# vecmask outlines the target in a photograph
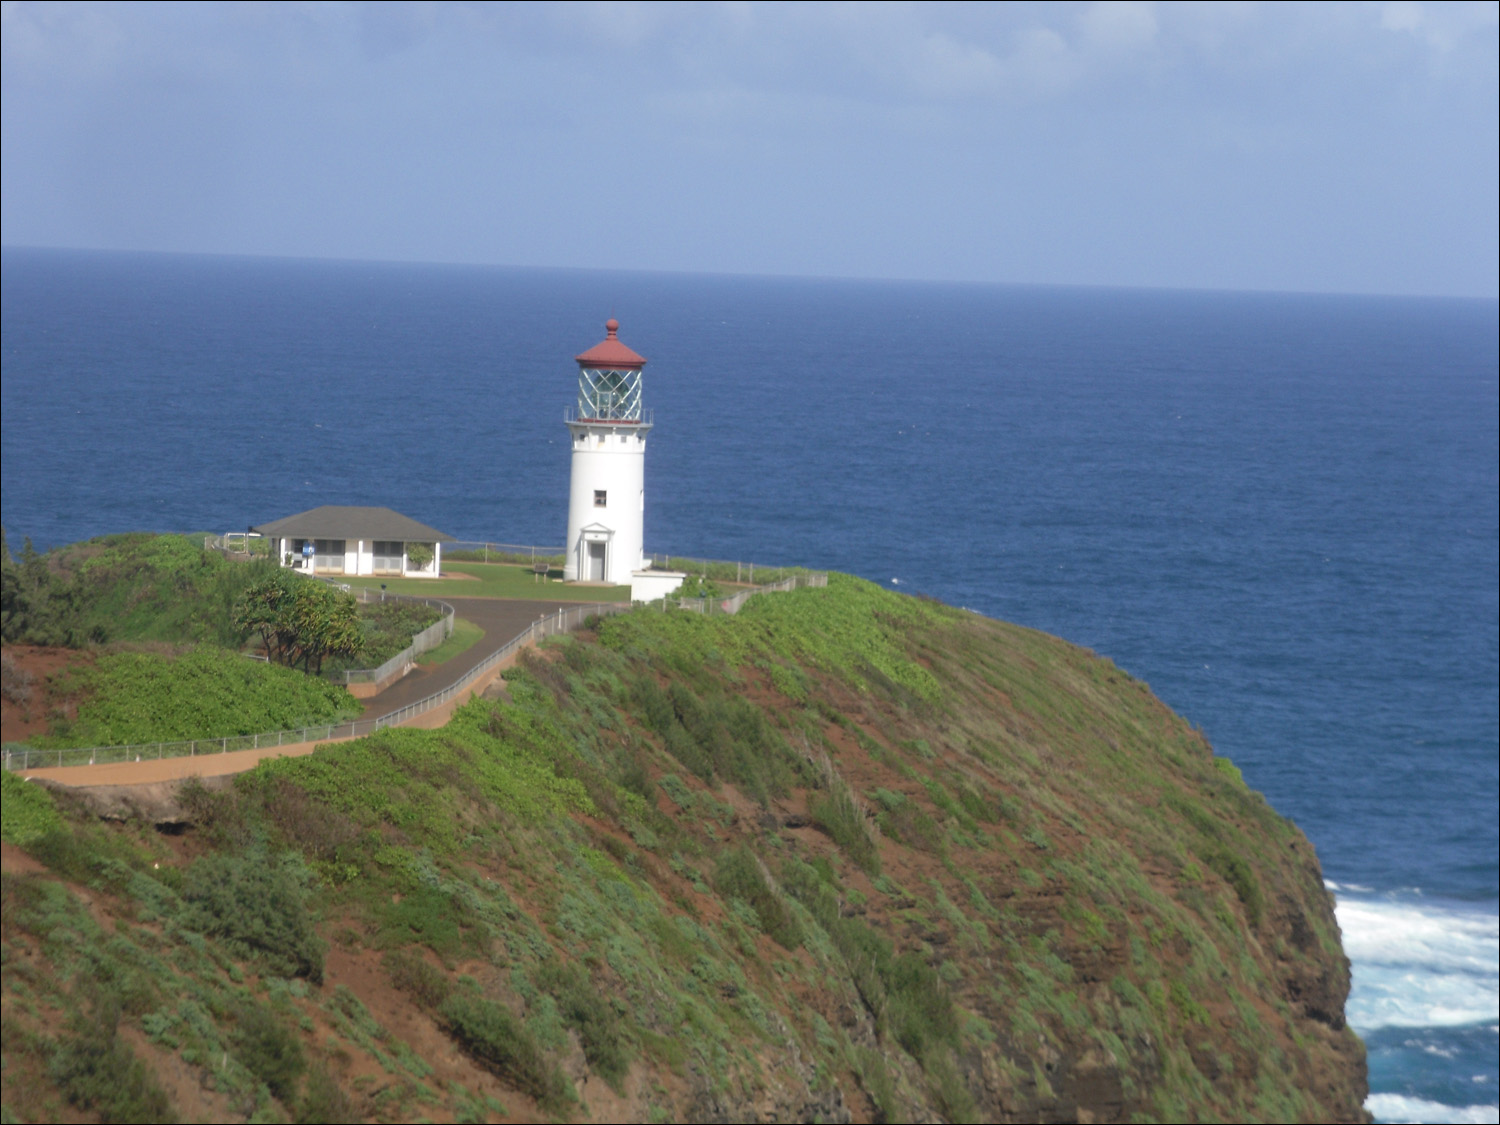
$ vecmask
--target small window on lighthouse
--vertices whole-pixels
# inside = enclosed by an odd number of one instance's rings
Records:
[[[607,506],[607,490],[594,490],[594,506],[602,508]]]

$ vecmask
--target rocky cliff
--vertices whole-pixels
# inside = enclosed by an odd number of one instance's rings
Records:
[[[436,731],[397,731],[269,765],[217,789],[191,782],[142,816],[100,820],[87,798],[6,783],[4,930],[5,1111],[19,1120],[177,1115],[197,1119],[998,1120],[1364,1120],[1364,1049],[1342,1019],[1349,971],[1313,849],[1196,732],[1112,663],[1047,636],[835,576],[828,587],[753,599],[736,618],[639,611],[529,654],[500,689]]]

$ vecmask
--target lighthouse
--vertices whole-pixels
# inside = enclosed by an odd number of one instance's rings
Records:
[[[644,463],[647,435],[652,428],[651,415],[642,408],[642,371],[647,360],[618,340],[619,322],[612,318],[606,322],[606,339],[575,358],[579,368],[577,405],[567,411],[565,419],[571,437],[571,475],[565,580],[631,585],[635,572],[643,571]]]

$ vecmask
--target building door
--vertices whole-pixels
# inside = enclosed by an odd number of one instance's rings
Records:
[[[605,578],[605,564],[606,542],[588,542],[588,577],[589,581],[603,582]]]

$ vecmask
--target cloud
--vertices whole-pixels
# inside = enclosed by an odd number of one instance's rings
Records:
[[[960,96],[992,93],[1004,83],[1006,69],[991,52],[980,46],[961,42],[945,32],[933,32],[919,38],[913,57],[908,61],[907,72],[914,86],[934,96]]]
[[[6,0],[0,7],[0,44],[8,77],[61,72],[75,76],[112,69],[130,52],[128,23],[119,19],[120,13],[84,4],[32,4]]]
[[[551,10],[552,17],[579,29],[600,42],[615,47],[636,48],[661,37],[678,20],[667,5],[636,2],[603,2],[595,0],[591,2],[562,5]]]
[[[1406,240],[1386,255],[1430,262],[1434,277],[1460,260],[1488,293],[1494,271],[1496,5],[1115,3],[631,3],[625,4],[0,2],[4,81],[0,206],[6,239],[44,243],[575,263],[595,260],[595,215],[634,216],[631,261],[664,267],[998,276],[1001,245],[1021,247],[1038,231],[1081,246],[1067,270],[1040,248],[1024,275],[1103,279],[1092,262],[1098,246],[1141,243],[1142,278],[1169,279],[1151,247],[1174,244],[1188,227],[1220,236],[1215,271],[1283,245],[1265,231],[1362,230],[1350,247],[1366,260],[1388,230]],[[620,175],[580,175],[580,157],[604,146],[621,158]],[[691,230],[709,231],[697,258],[669,256]],[[1237,248],[1231,235],[1249,224],[1257,233]],[[890,236],[865,240],[867,222]]]
[[[172,4],[31,3],[3,0],[5,79],[87,81],[142,67],[244,82],[333,78],[356,58],[380,65],[401,57],[449,58],[445,82],[489,67],[492,73],[549,58],[565,73],[596,78],[613,71],[652,91],[740,88],[774,94],[829,96],[883,103],[1045,102],[1087,91],[1144,85],[1174,71],[1263,72],[1304,65],[1317,55],[1350,58],[1356,38],[1406,37],[1439,52],[1493,38],[1495,3],[1432,5],[1403,0],[1368,8],[1258,6],[1250,3],[1159,5],[1131,0],[989,6],[945,2],[816,4],[603,2],[572,4]]]
[[[1098,2],[1086,9],[1079,19],[1083,41],[1089,49],[1103,53],[1113,54],[1138,50],[1153,44],[1158,31],[1158,22],[1151,4],[1131,2]]]
[[[945,31],[931,31],[918,40],[921,50],[909,71],[916,89],[929,95],[953,97],[986,96],[1018,101],[1055,98],[1086,82],[1112,73],[1155,46],[1159,24],[1150,4],[1127,2],[1101,2],[1088,5],[1072,20],[1067,19],[1068,9],[1060,7],[1045,11],[1047,19],[1015,27],[992,30],[988,38],[998,41],[994,47],[976,42],[982,31],[966,42]]]
[[[1472,36],[1485,35],[1493,37],[1495,27],[1500,23],[1500,6],[1493,2],[1426,4],[1411,0],[1389,0],[1380,10],[1380,27],[1387,31],[1408,34],[1438,52],[1450,52]]]
[[[967,5],[928,3],[920,5],[851,4],[834,7],[792,6],[761,20],[762,33],[777,19],[795,27],[803,65],[846,83],[851,90],[864,85],[887,99],[892,95],[936,102],[979,100],[1022,102],[1057,97],[1094,78],[1117,69],[1123,61],[1150,49],[1157,35],[1157,18],[1149,5],[1127,3],[972,9]]]

